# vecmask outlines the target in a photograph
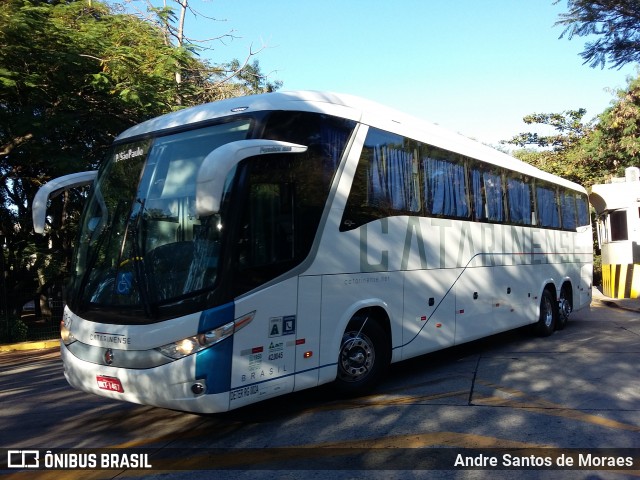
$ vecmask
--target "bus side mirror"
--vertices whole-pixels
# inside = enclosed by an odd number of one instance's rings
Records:
[[[228,175],[239,162],[248,157],[271,154],[292,153],[301,153],[307,150],[306,146],[281,141],[258,139],[242,140],[225,144],[215,149],[205,157],[197,175],[196,192],[196,208],[198,216],[209,216],[219,212],[226,179]]]
[[[97,171],[87,171],[66,175],[52,180],[43,185],[36,194],[32,203],[32,217],[35,232],[40,234],[44,233],[46,218],[47,205],[49,198],[53,198],[63,192],[72,188],[91,184],[95,179],[97,175]]]

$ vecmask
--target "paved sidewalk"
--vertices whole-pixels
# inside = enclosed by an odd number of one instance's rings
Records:
[[[609,307],[620,308],[627,310],[639,312],[640,314],[640,298],[630,299],[621,299],[606,297],[597,287],[593,287],[592,292],[592,304],[598,303]]]
[[[598,304],[614,308],[620,308],[640,313],[640,298],[632,299],[617,299],[606,297],[602,293],[597,287],[593,287],[592,296],[592,304]],[[59,339],[51,340],[27,342],[22,342],[14,344],[4,345],[0,345],[0,353],[7,352],[16,351],[39,350],[59,347]]]

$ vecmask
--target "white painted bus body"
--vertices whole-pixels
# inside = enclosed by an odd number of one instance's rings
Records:
[[[544,172],[476,142],[355,97],[315,92],[292,92],[237,98],[180,111],[146,122],[124,132],[117,140],[201,124],[234,111],[288,110],[316,112],[358,121],[338,168],[309,257],[298,266],[263,285],[209,311],[144,325],[120,325],[88,321],[68,309],[64,312],[68,330],[87,352],[81,360],[62,342],[61,347],[66,379],[76,388],[115,399],[193,412],[222,412],[279,395],[335,381],[342,338],[349,321],[359,312],[374,308],[388,316],[392,363],[539,321],[542,292],[551,288],[558,300],[564,283],[571,285],[573,311],[589,306],[591,298],[592,236],[589,224],[572,231],[425,216],[399,215],[374,220],[347,231],[339,230],[367,132],[374,127],[585,194],[583,187]],[[231,322],[254,311],[253,319],[223,342],[180,359],[147,368],[131,368],[102,364],[103,355],[134,357],[199,333],[209,317],[221,315]],[[105,389],[105,379],[116,378],[121,386],[113,390]],[[203,388],[194,392],[195,383]]]

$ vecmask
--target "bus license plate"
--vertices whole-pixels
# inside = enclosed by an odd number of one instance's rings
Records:
[[[99,388],[105,390],[112,391],[120,393],[124,393],[124,389],[119,379],[114,377],[102,376],[96,376],[97,382]]]

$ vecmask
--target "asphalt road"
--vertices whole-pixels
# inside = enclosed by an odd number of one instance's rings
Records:
[[[70,452],[78,462],[95,460],[95,468],[84,470],[3,470],[3,479],[64,478],[226,478],[233,479],[284,478],[288,479],[419,478],[640,478],[640,313],[594,304],[591,309],[574,313],[567,328],[547,338],[533,338],[521,329],[394,365],[387,380],[370,396],[348,399],[338,398],[328,387],[291,394],[222,415],[197,415],[116,402],[73,390],[65,382],[57,349],[0,353],[1,454],[8,458],[8,451],[38,450],[41,468],[47,451],[60,462],[70,462]],[[596,456],[624,463],[629,456],[636,462],[631,469],[617,470],[592,464]],[[556,465],[561,454],[577,460],[589,459],[591,467],[565,471]],[[119,452],[107,469],[100,469],[101,454]],[[468,456],[469,462],[488,463],[482,467],[464,468],[458,463]],[[138,461],[152,468],[135,468]]]

